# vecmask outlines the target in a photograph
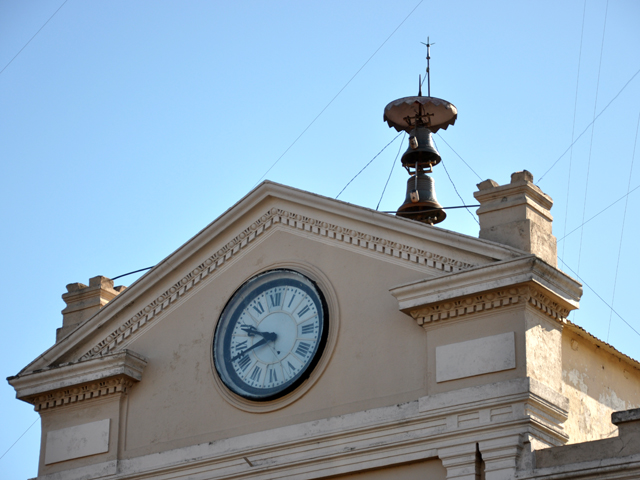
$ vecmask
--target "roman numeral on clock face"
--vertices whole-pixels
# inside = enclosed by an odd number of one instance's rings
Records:
[[[310,310],[310,308],[309,306],[305,306],[302,310],[297,313],[298,317],[301,318]]]
[[[250,379],[254,381],[258,380],[259,379],[261,374],[261,370],[262,370],[260,366],[255,366],[255,367],[250,376]]]
[[[287,364],[289,371],[290,374],[295,374],[296,369],[295,368],[291,363],[290,361],[287,361]]]
[[[261,303],[258,300],[257,305],[254,305],[253,308],[258,314],[263,314],[264,312],[264,308]]]
[[[234,345],[234,350],[235,348],[236,353],[238,353],[242,350],[246,348],[247,346],[248,341],[246,340],[243,341],[238,343]]]
[[[301,333],[304,335],[309,334],[314,332],[315,325],[312,322],[311,324],[307,324],[302,326],[301,329]]]
[[[296,296],[296,294],[294,294],[291,298],[287,306],[287,308],[290,308]]]
[[[281,302],[282,293],[280,292],[276,292],[278,293],[270,294],[271,303],[272,307],[279,307]]]
[[[277,377],[277,373],[274,369],[270,369],[269,372],[269,383],[273,383],[278,381]]]
[[[298,346],[295,352],[297,354],[302,357],[306,356],[309,351],[311,347],[311,343],[301,342]]]
[[[250,357],[248,355],[244,355],[238,362],[238,367],[244,372],[248,366],[251,361]]]

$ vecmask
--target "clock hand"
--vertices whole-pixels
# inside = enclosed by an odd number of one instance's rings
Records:
[[[243,325],[239,328],[245,332],[251,337],[255,336],[255,332],[257,332],[257,329],[254,327],[250,325]]]
[[[265,344],[271,341],[275,341],[277,338],[277,334],[273,333],[265,332],[263,335],[261,331],[260,333],[264,338],[259,341],[235,356],[231,358],[231,362],[232,362],[244,356],[248,352]]]
[[[271,333],[258,331],[255,327],[249,325],[245,325],[240,328],[247,333],[250,337],[257,335],[261,336],[266,338],[267,336],[272,335]]]

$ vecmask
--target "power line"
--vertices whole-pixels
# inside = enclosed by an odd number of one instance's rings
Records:
[[[384,187],[380,198],[376,208],[377,211],[379,207],[387,187],[391,177],[393,171],[396,164],[397,159],[400,154],[402,147],[404,139],[404,137],[401,141],[396,157],[394,158],[390,172]]]
[[[441,165],[442,165],[454,189],[456,193],[462,202],[465,208],[476,222],[479,226],[480,225],[478,220],[476,217],[469,209],[465,204],[464,200],[460,194],[459,193],[443,161],[441,161]]]
[[[628,202],[628,196],[630,188],[633,167],[638,135],[638,130],[640,127],[640,114],[639,114],[633,149],[631,164],[630,168],[626,199],[622,222],[619,246],[614,280],[611,304],[614,304],[617,281],[623,238]],[[610,312],[609,324],[607,334],[607,341],[608,343],[612,317],[612,313]]]
[[[119,278],[123,277],[140,272],[152,269],[155,266],[150,266],[152,267],[148,267],[140,269],[130,272],[114,277],[110,280],[115,280]]]
[[[479,180],[483,180],[481,176],[477,174],[473,168],[459,155],[457,151],[453,149],[439,133],[436,133],[451,150],[455,153],[470,170],[477,176]]]
[[[17,57],[28,45],[59,11],[67,2],[69,0],[65,0],[60,6],[49,18],[40,28],[29,40],[18,52],[5,66],[0,72],[1,75],[5,70]]]
[[[473,204],[471,205],[464,205],[444,207],[439,207],[439,209],[447,210],[451,209],[470,208],[476,208],[482,206],[479,204]],[[411,214],[418,213],[424,213],[433,212],[437,208],[426,208],[422,210],[411,210]],[[390,211],[380,211],[380,213],[394,214],[398,214],[398,210],[394,210]]]
[[[464,200],[458,191],[447,169],[443,160],[442,159],[440,164],[444,167],[445,172],[449,179],[454,189],[454,190],[461,201],[463,206],[465,205],[465,201]],[[475,221],[480,225],[478,220],[474,214],[465,206],[465,208]],[[437,145],[434,139],[434,144],[436,145],[436,149],[437,149]],[[449,147],[453,150],[450,146]]]
[[[626,325],[638,335],[640,336],[640,332],[639,332],[628,322],[610,305],[577,273],[563,260],[559,258],[566,267],[577,277],[580,282],[591,290],[604,304],[610,308],[612,312],[616,314]]]
[[[421,4],[425,0],[420,0],[419,2],[411,11],[384,41],[365,62],[347,82],[329,102],[320,112],[289,146],[276,160],[259,179],[254,186],[255,187],[298,141],[334,101],[346,88],[373,58],[378,52],[391,38]]]
[[[586,173],[585,190],[583,204],[582,222],[584,222],[586,211],[586,207],[589,181],[590,167],[592,153],[592,149],[595,126],[594,126],[597,105],[601,70],[602,59],[606,29],[609,0],[607,0],[604,21],[600,55],[595,98],[594,103],[593,116],[594,118],[592,122],[590,143],[587,168]],[[583,230],[582,228],[580,238],[578,256],[578,263],[577,268],[579,273],[581,262],[581,256],[583,241]]]
[[[353,181],[358,176],[373,162],[376,158],[404,132],[402,131],[401,131],[386,145],[356,174],[343,188],[335,198],[336,200]]]
[[[607,109],[618,97],[634,79],[640,72],[639,68],[624,85],[618,92],[609,102],[598,114],[593,121],[588,124],[581,133],[575,140],[545,172],[536,183],[537,186],[544,178],[555,166],[566,154],[571,148],[582,136],[589,128]]]
[[[562,241],[567,237],[600,215],[613,206],[617,203],[629,196],[633,192],[640,188],[640,184],[632,189],[626,194],[621,197],[591,217],[582,224],[578,226],[568,233],[561,238],[557,240],[558,242]]]
[[[0,461],[18,442],[33,426],[39,419],[39,416],[18,438],[5,452],[1,457],[0,455]]]

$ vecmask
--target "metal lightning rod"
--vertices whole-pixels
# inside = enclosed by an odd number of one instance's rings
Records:
[[[430,98],[430,49],[431,45],[435,45],[435,43],[430,43],[430,39],[428,36],[427,43],[421,42],[421,43],[427,47],[427,58],[426,56],[427,64],[427,69],[426,74],[427,72],[428,91],[428,95]]]

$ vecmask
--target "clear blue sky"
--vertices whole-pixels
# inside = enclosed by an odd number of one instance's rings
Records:
[[[397,134],[382,122],[383,107],[391,100],[417,93],[418,74],[424,73],[426,36],[432,40],[432,94],[458,106],[458,122],[434,138],[450,175],[465,203],[472,205],[476,182],[489,178],[505,184],[513,171],[528,169],[539,180],[583,130],[584,134],[539,184],[554,200],[554,233],[560,239],[627,192],[640,105],[640,65],[640,2],[629,0],[586,0],[564,1],[327,1],[323,2],[97,1],[69,0],[0,75],[0,220],[2,227],[2,337],[0,350],[2,377],[13,375],[53,343],[64,305],[60,297],[68,283],[83,282],[98,274],[111,277],[157,263],[251,190],[270,167],[308,126],[306,131],[265,178],[334,198],[353,176]],[[625,199],[559,242],[559,254],[575,272],[639,332],[640,319],[634,306],[640,262],[638,251],[640,189],[630,194],[622,239]],[[61,5],[63,0],[1,1],[0,6],[0,69],[4,68]],[[630,356],[640,358],[640,337],[595,296],[586,286],[580,310],[569,318]],[[399,147],[399,138],[346,189],[339,199],[375,209]],[[29,405],[14,399],[14,389],[0,381],[1,426],[0,455],[39,417]],[[0,478],[24,478],[36,476],[39,434],[39,421],[0,462]],[[379,210],[395,210],[403,202],[407,174],[396,165]],[[441,227],[477,237],[478,225],[466,210],[451,210]],[[445,206],[461,205],[442,165],[434,169],[438,200]],[[630,182],[631,189],[640,185],[640,144]],[[447,145],[445,141],[479,174],[479,179]],[[587,125],[608,105],[591,130]],[[310,124],[341,90],[340,94],[309,128]]]

